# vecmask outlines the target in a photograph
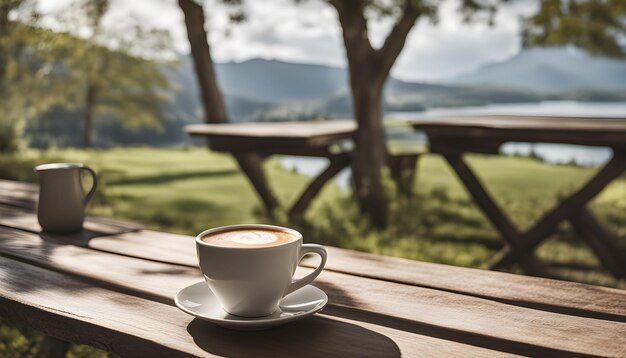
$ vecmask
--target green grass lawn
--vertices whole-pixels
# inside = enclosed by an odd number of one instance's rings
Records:
[[[362,217],[349,191],[330,184],[313,203],[302,222],[290,222],[281,210],[274,221],[265,217],[255,193],[230,156],[210,152],[204,148],[176,149],[158,149],[141,147],[100,150],[55,150],[43,151],[27,150],[15,155],[0,156],[0,178],[37,182],[32,168],[37,164],[56,161],[82,162],[94,168],[99,174],[101,185],[93,202],[89,207],[91,214],[136,220],[151,228],[185,234],[194,235],[207,228],[238,223],[272,223],[293,226],[305,233],[306,240],[359,250],[420,260],[472,267],[485,268],[503,244],[498,235],[474,204],[457,178],[441,157],[434,155],[420,157],[414,195],[408,198],[397,195],[391,186],[391,208],[388,229],[375,230]],[[558,202],[559,198],[577,188],[596,172],[597,168],[552,165],[526,158],[471,156],[468,162],[519,227],[527,227],[543,213]],[[561,229],[539,248],[538,255],[558,267],[561,277],[580,282],[626,288],[626,280],[616,280],[601,270],[594,255],[574,234],[566,223]],[[626,180],[624,176],[608,187],[592,204],[592,208],[606,227],[618,237],[621,249],[626,253]],[[42,336],[26,327],[18,328],[0,320],[0,355],[33,356]],[[281,168],[277,159],[273,158],[264,165],[271,183],[284,209],[296,199],[310,179]],[[105,357],[106,353],[87,347],[74,345],[68,357]],[[518,267],[510,271],[521,273]]]
[[[420,158],[415,186],[416,195],[409,199],[393,196],[389,229],[374,230],[361,217],[348,190],[338,188],[335,184],[328,185],[309,210],[303,222],[291,223],[280,213],[275,221],[263,216],[259,200],[232,157],[198,148],[162,149],[140,147],[102,150],[73,150],[25,151],[14,156],[0,157],[0,177],[31,181],[38,180],[31,169],[36,164],[53,161],[83,162],[92,167],[100,174],[101,186],[90,210],[92,214],[135,220],[155,229],[192,235],[211,227],[240,223],[273,223],[294,226],[305,232],[308,240],[371,252],[456,265],[485,268],[502,244],[496,232],[473,203],[457,178],[442,158],[436,155],[425,155]],[[558,202],[559,198],[577,188],[596,172],[596,168],[552,165],[528,158],[481,156],[469,157],[469,162],[494,196],[521,228],[531,225],[540,215]],[[566,223],[559,232],[539,248],[539,256],[561,266],[574,267],[563,271],[564,278],[602,285],[626,287],[625,283],[614,279],[597,269],[598,262],[588,248],[576,238]],[[593,203],[592,207],[609,230],[618,236],[621,248],[626,250],[626,178],[613,182]],[[282,169],[277,159],[273,158],[265,164],[270,182],[283,207],[287,207],[305,187],[309,179],[296,173]]]

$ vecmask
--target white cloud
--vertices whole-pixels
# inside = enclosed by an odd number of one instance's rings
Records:
[[[309,0],[296,4],[294,0],[246,1],[247,22],[239,24],[230,24],[227,8],[216,0],[206,0],[206,12],[212,55],[216,61],[241,61],[256,57],[308,63],[317,63],[341,66],[346,63],[340,29],[334,9],[322,0]],[[432,24],[425,20],[418,22],[409,36],[404,50],[392,71],[395,76],[407,80],[435,81],[473,70],[486,62],[502,59],[514,55],[520,48],[518,18],[520,14],[527,14],[536,8],[536,0],[519,0],[501,8],[497,15],[495,27],[489,27],[486,23],[463,24],[460,17],[456,12],[457,0],[447,0],[440,9],[440,23]],[[183,17],[176,0],[112,0],[107,20],[112,22],[133,14],[152,26],[169,28],[177,50],[184,53],[189,51]],[[392,24],[386,22],[371,24],[370,35],[375,46],[379,46]],[[70,0],[41,0],[41,9],[48,11],[60,8]]]
[[[533,1],[525,1],[515,2],[499,9],[494,26],[490,26],[484,22],[465,24],[456,10],[457,6],[454,1],[447,1],[440,10],[440,21],[436,25],[422,20],[417,24],[410,34],[405,47],[393,70],[393,74],[404,79],[413,80],[432,80],[443,79],[456,75],[474,70],[484,63],[503,59],[511,56],[518,52],[521,44],[519,34],[520,30],[519,15],[532,13],[537,3]]]
[[[215,58],[220,61],[234,60],[239,61],[253,57],[274,58],[290,61],[320,63],[336,65],[342,65],[344,61],[342,42],[334,10],[322,1],[305,1],[298,5],[292,0],[274,0],[272,1],[251,1],[247,3],[248,20],[242,24],[234,25],[229,23],[224,11],[218,6],[213,7],[216,11],[211,15],[210,40]],[[229,37],[224,36],[227,31],[231,32]]]

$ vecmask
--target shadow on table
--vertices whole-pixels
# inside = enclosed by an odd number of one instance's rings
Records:
[[[38,222],[36,213],[24,209],[0,206],[0,226],[3,226],[40,235],[42,239],[60,244],[69,244],[86,247],[89,241],[94,238],[106,236],[117,235],[141,230],[144,225],[128,221],[99,217],[86,217],[82,230],[77,232],[60,234],[44,232]]]
[[[232,169],[227,170],[211,171],[201,171],[166,174],[142,176],[140,177],[127,177],[116,180],[110,181],[108,185],[121,185],[144,184],[162,184],[175,181],[192,179],[218,177],[233,175],[238,174],[238,170]]]
[[[187,331],[193,338],[198,347],[212,354],[231,357],[280,356],[315,357],[334,356],[348,356],[401,357],[400,350],[396,343],[386,336],[357,325],[319,316],[315,316],[277,328],[263,331],[237,331],[224,328],[195,318],[187,327]]]

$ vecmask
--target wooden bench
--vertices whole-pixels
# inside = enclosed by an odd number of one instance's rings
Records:
[[[173,297],[179,289],[202,280],[197,265],[193,237],[146,230],[127,223],[91,218],[87,222],[88,231],[69,236],[41,234],[33,209],[36,186],[0,180],[0,316],[35,328],[55,339],[87,344],[125,356],[175,357],[180,356],[356,356],[360,357],[423,356],[626,356],[626,291],[609,288],[393,258],[330,247],[327,267],[314,284],[328,294],[330,303],[320,314],[273,330],[254,332],[231,331],[193,318],[174,307]],[[300,274],[310,272],[314,262],[305,261],[299,269]]]

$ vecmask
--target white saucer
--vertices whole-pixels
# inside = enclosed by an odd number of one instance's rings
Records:
[[[279,305],[279,309],[271,315],[254,318],[249,318],[232,315],[224,311],[210,289],[205,282],[200,282],[184,288],[177,293],[175,299],[176,305],[183,311],[200,319],[211,322],[226,328],[242,330],[257,330],[273,328],[311,315],[323,309],[328,301],[327,295],[320,289],[310,285],[304,287],[284,297]]]

